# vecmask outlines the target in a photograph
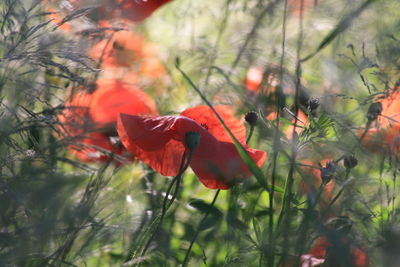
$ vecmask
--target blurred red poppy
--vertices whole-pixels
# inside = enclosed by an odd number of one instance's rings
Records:
[[[172,0],[117,0],[119,8],[117,14],[115,14],[115,17],[122,18],[137,22],[142,21],[148,17],[156,10],[163,5],[171,1]]]
[[[100,125],[115,124],[120,113],[123,113],[133,115],[158,115],[156,104],[151,97],[140,89],[121,80],[109,79],[99,79],[97,82],[97,87],[92,97],[92,101],[89,112],[92,119],[96,124]]]
[[[85,92],[80,92],[75,94],[71,100],[66,102],[65,108],[58,117],[61,126],[60,128],[62,133],[66,136],[73,138],[72,143],[69,147],[71,153],[77,157],[81,161],[86,162],[103,161],[107,160],[107,156],[99,151],[96,147],[104,149],[108,151],[113,151],[113,146],[108,137],[99,132],[96,126],[90,117],[90,108],[92,101],[92,95]]]
[[[288,0],[288,4],[289,12],[296,16],[300,16],[302,10],[301,9],[301,1],[303,1],[303,16],[307,15],[305,14],[309,12],[310,12],[313,7],[316,6],[317,2],[317,0]]]
[[[110,68],[111,67],[128,67],[133,64],[137,64],[145,55],[145,49],[144,41],[143,37],[130,31],[123,30],[118,32],[114,32],[110,40],[107,38],[99,42],[91,48],[89,52],[89,56],[97,60],[101,59],[102,66]]]
[[[250,67],[246,75],[246,77],[245,84],[247,89],[252,92],[257,92],[257,93],[261,92],[267,95],[275,91],[276,91],[276,87],[278,84],[277,78],[277,74],[272,69],[266,69],[266,73],[264,73],[264,69],[261,67],[253,66],[251,67]],[[268,75],[265,77],[263,76]]]
[[[208,106],[204,105],[200,105],[195,107],[184,110],[180,115],[187,117],[195,121],[202,126],[219,141],[232,142],[231,138],[225,130],[219,121],[215,114]],[[214,107],[216,110],[223,119],[225,123],[234,135],[241,143],[245,143],[246,139],[246,129],[243,122],[235,117],[233,109],[227,105],[218,105]]]
[[[101,62],[101,68],[106,71],[102,72],[102,77],[107,77],[125,79],[130,79],[129,83],[152,84],[156,82],[167,83],[167,72],[164,66],[159,59],[157,48],[154,44],[146,41],[142,36],[131,31],[123,30],[112,34],[111,39],[106,38],[93,46],[88,53],[90,57]]]
[[[308,165],[311,167],[301,166],[301,171],[305,174],[303,178],[304,178],[300,183],[300,188],[302,192],[307,194],[311,194],[315,197],[317,193],[319,188],[324,181],[325,183],[322,193],[319,200],[319,203],[323,209],[327,203],[332,199],[332,194],[335,186],[334,177],[331,177],[331,179],[323,181],[322,174],[322,169],[327,168],[331,159],[326,159],[319,163],[322,167],[317,168],[315,162],[308,160],[302,162],[303,165]],[[331,172],[334,173],[334,170]]]
[[[122,113],[118,122],[118,131],[121,141],[128,150],[163,175],[174,176],[178,174],[180,161],[186,148],[185,140],[187,132],[197,132],[200,136],[200,143],[194,151],[190,165],[194,172],[205,186],[212,189],[227,189],[250,175],[249,171],[239,155],[234,144],[219,124],[216,117],[207,106],[200,106],[183,111],[181,116],[166,116],[160,117],[132,116]],[[241,142],[245,140],[243,124],[232,116],[226,106],[216,106],[216,108],[229,127]],[[244,145],[249,154],[260,167],[266,159],[267,154],[263,151],[249,148]],[[182,115],[192,116],[191,118]]]
[[[381,114],[377,119],[379,126],[383,128],[387,128],[394,125],[400,125],[400,90],[395,90],[391,92],[391,93],[388,97],[380,101],[382,105],[382,110]]]
[[[90,26],[87,16],[79,16],[72,19],[68,19],[65,21],[63,20],[75,11],[81,8],[85,7],[85,6],[82,0],[66,0],[62,1],[56,0],[41,0],[42,6],[46,12],[48,18],[52,20],[56,27],[66,33],[70,34],[79,30],[83,30],[85,28],[90,27]]]
[[[123,82],[118,80],[107,80],[101,79],[97,81],[97,88],[93,94],[82,92],[76,93],[72,99],[65,104],[65,109],[58,117],[61,124],[61,131],[64,135],[74,138],[74,144],[69,147],[74,155],[80,160],[84,162],[103,161],[109,159],[102,151],[109,152],[113,151],[120,156],[125,150],[114,140],[117,138],[116,123],[119,113],[123,112],[129,114],[147,114],[158,115],[155,103],[152,98],[139,89]]]
[[[348,241],[344,240],[339,241],[338,244],[333,245],[323,237],[320,237],[317,241],[315,246],[306,254],[301,256],[302,267],[324,266],[325,267],[346,267],[350,266],[357,267],[365,267],[369,266],[369,260],[367,254],[359,248],[349,243]]]
[[[382,112],[377,118],[375,125],[369,129],[364,138],[363,142],[369,150],[369,151],[374,152],[390,151],[399,156],[400,148],[400,91],[397,87],[388,97],[380,101],[382,105]],[[361,130],[357,133],[360,137],[364,131],[364,130]]]

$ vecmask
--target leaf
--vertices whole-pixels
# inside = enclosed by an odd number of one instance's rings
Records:
[[[215,225],[221,220],[221,217],[215,216],[210,214],[207,218],[203,220],[199,226],[199,231],[203,231],[213,227]]]
[[[246,223],[245,223],[239,219],[232,213],[228,213],[227,217],[227,221],[229,225],[242,231],[247,231],[248,227]]]
[[[217,208],[200,199],[191,199],[188,204],[194,208],[205,214],[208,213],[214,216],[222,217],[223,213]]]
[[[378,0],[366,0],[362,5],[352,12],[343,18],[329,34],[324,38],[315,51],[301,60],[303,62],[307,61],[308,60],[314,56],[321,50],[324,48],[336,38],[339,34],[343,32],[350,26],[352,21],[356,18],[371,4]]]

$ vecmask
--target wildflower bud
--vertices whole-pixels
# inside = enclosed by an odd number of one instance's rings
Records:
[[[178,68],[180,65],[180,59],[181,58],[177,57],[175,59],[175,64]]]
[[[371,104],[368,110],[367,117],[369,121],[373,121],[381,114],[382,110],[382,104],[380,102],[376,102]]]
[[[327,222],[328,226],[338,234],[341,234],[346,235],[350,233],[353,223],[349,217],[345,216],[339,216],[331,219]]]
[[[199,133],[195,132],[187,132],[185,138],[185,143],[186,145],[190,150],[194,150],[199,145],[200,141],[200,137],[201,137]]]
[[[320,103],[319,99],[315,97],[311,97],[307,102],[308,107],[310,111],[314,111],[319,107]]]
[[[325,167],[321,167],[321,178],[324,184],[327,184],[336,174],[337,169],[337,165],[335,162],[331,161],[332,162],[328,162]]]
[[[252,126],[256,126],[255,125],[258,119],[258,116],[256,112],[252,111],[250,112],[249,112],[245,115],[245,119],[248,124]]]
[[[357,158],[352,155],[346,155],[343,160],[344,162],[344,166],[348,169],[354,168],[358,163],[358,162]]]

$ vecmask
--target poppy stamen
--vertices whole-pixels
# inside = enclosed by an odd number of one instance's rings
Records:
[[[209,129],[209,128],[206,123],[201,123],[200,125],[208,131]]]

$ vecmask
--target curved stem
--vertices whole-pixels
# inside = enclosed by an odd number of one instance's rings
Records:
[[[183,174],[188,167],[191,161],[192,155],[193,150],[189,150],[189,154],[188,155],[187,160],[185,163],[186,157],[186,150],[183,155],[180,166],[179,173],[173,179],[169,185],[164,198],[163,203],[162,210],[160,216],[155,219],[155,220],[159,220],[157,225],[155,229],[152,233],[143,250],[140,256],[144,256],[159,229],[168,210],[173,203],[176,198],[177,194],[178,194],[180,182]],[[169,201],[168,201],[172,188],[175,183],[176,183],[176,187],[173,195]]]
[[[248,145],[251,138],[253,134],[254,130],[254,125],[251,125],[249,134],[246,140],[246,144]]]
[[[182,266],[183,267],[187,266],[188,262],[192,247],[197,238],[198,234],[199,234],[201,225],[202,225],[207,218],[210,212],[209,212],[210,210],[206,213],[201,221],[197,227],[196,231],[192,239],[189,247],[186,253]],[[218,189],[211,203],[211,207],[213,207],[216,201],[221,189]]]

